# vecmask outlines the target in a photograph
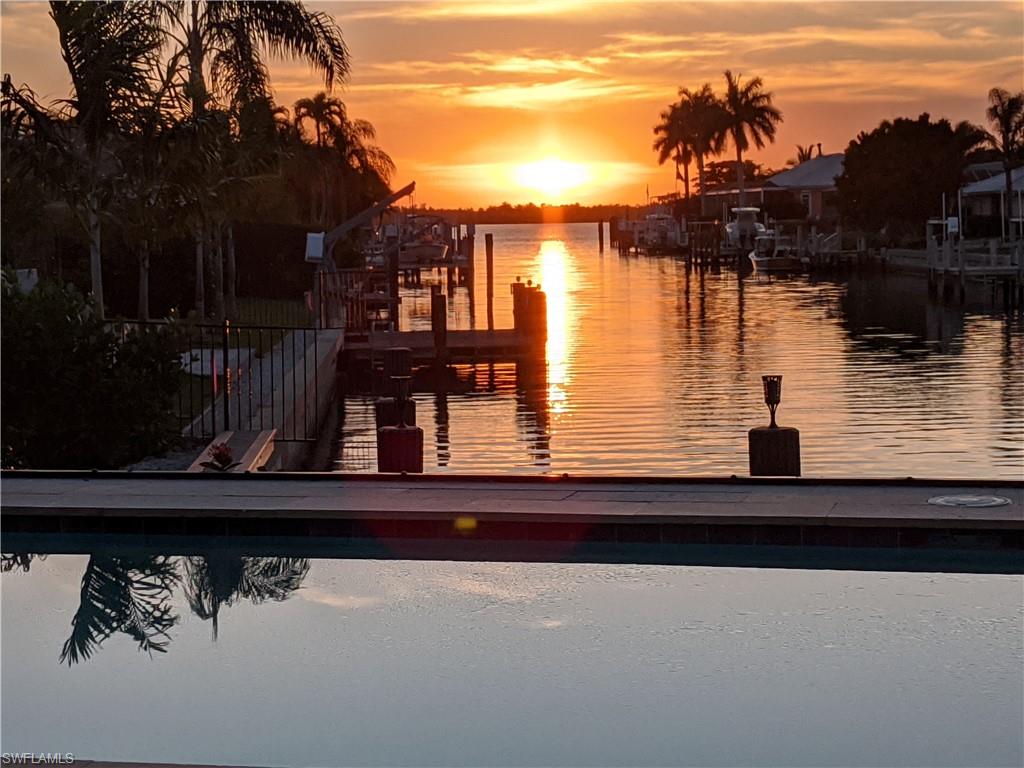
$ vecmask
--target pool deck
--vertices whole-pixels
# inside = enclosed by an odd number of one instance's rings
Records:
[[[973,484],[960,481],[846,481],[719,479],[514,477],[347,475],[316,473],[231,475],[160,473],[16,472],[2,473],[2,532],[80,533],[125,532],[150,534],[249,535],[541,541],[575,540],[685,544],[755,544],[893,547],[965,546],[971,548],[1024,549],[1024,483],[1000,482]],[[1010,499],[1009,505],[983,508],[935,506],[929,498],[956,494],[989,495]]]

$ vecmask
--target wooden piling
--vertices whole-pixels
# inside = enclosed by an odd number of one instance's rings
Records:
[[[431,327],[433,332],[435,352],[435,357],[438,365],[442,366],[447,365],[448,356],[447,347],[447,297],[438,290],[431,293]]]
[[[388,426],[377,430],[377,455],[379,472],[423,473],[423,430],[416,426]]]
[[[599,251],[603,253],[604,247],[604,226],[603,222],[599,220],[597,224],[598,228],[598,237]]]
[[[485,238],[486,260],[486,291],[487,313],[487,328],[490,332],[494,330],[493,301],[494,294],[493,279],[493,233],[486,233]]]
[[[751,476],[801,476],[799,433],[797,429],[788,427],[769,427],[752,428],[748,434],[749,469]]]

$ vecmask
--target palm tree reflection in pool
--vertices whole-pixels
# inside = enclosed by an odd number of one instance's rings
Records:
[[[120,557],[92,555],[82,579],[80,605],[72,620],[72,631],[61,652],[60,661],[70,665],[89,658],[107,638],[118,632],[127,633],[146,653],[165,652],[170,639],[169,630],[178,620],[171,607],[171,596],[179,578],[175,560],[164,556]]]
[[[97,554],[90,556],[81,584],[80,602],[71,624],[71,633],[60,652],[60,662],[72,665],[88,659],[97,652],[105,639],[122,632],[132,638],[141,650],[150,654],[166,652],[171,639],[170,630],[180,620],[173,607],[174,590],[183,582],[186,600],[196,617],[212,621],[214,641],[217,637],[220,607],[232,605],[243,599],[258,604],[267,601],[284,601],[300,587],[310,568],[309,559],[281,557],[245,557],[229,553],[211,553],[179,558],[161,555],[114,556]],[[0,570],[28,572],[34,559],[44,560],[46,555],[18,553],[3,555]]]
[[[309,560],[302,558],[268,557],[244,557],[221,553],[211,553],[206,555],[183,557],[185,573],[185,594],[193,613],[201,619],[212,621],[213,639],[217,638],[220,606],[229,606],[244,598],[257,605],[268,600],[283,601],[299,588],[309,569]]]

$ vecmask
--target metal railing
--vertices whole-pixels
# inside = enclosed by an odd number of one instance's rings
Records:
[[[320,422],[318,408],[319,383],[318,378],[319,344],[316,328],[297,326],[260,326],[208,323],[197,324],[125,321],[113,325],[122,336],[141,326],[166,326],[175,334],[182,379],[177,394],[178,431],[184,436],[196,439],[211,439],[224,431],[278,430],[274,440],[295,441],[317,440]]]

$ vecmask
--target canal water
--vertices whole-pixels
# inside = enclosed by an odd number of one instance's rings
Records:
[[[493,232],[495,247],[495,324],[512,327],[511,283],[518,277],[540,283],[549,298],[546,366],[470,365],[458,370],[459,381],[448,393],[416,392],[418,423],[425,429],[425,469],[430,472],[595,473],[689,475],[747,474],[746,431],[768,422],[760,385],[763,373],[784,375],[780,424],[800,428],[804,475],[1021,478],[1024,472],[1024,319],[1008,315],[979,286],[962,309],[929,301],[924,278],[876,271],[837,278],[738,278],[735,270],[696,271],[674,258],[621,257],[616,250],[598,251],[596,224],[482,225],[477,228],[476,302],[459,288],[449,305],[449,328],[485,328],[484,233]],[[372,398],[345,398],[338,451],[330,469],[375,470]],[[403,329],[427,329],[430,325],[429,286],[403,290]]]

